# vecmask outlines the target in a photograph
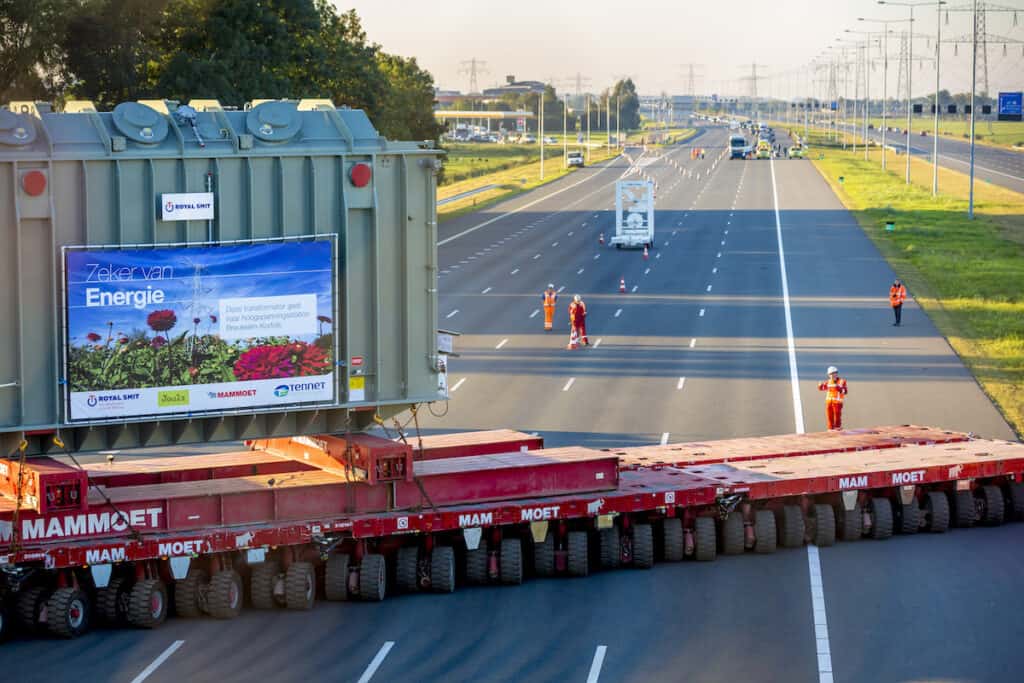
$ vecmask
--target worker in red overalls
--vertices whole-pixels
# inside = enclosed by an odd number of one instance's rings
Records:
[[[826,417],[829,430],[838,430],[842,428],[842,413],[845,397],[848,392],[847,381],[839,376],[836,366],[831,366],[827,369],[828,379],[818,384],[819,390],[827,392],[826,399]]]
[[[902,282],[897,278],[891,286],[889,296],[890,304],[893,310],[895,319],[894,326],[901,326],[901,316],[902,306],[906,299],[907,295],[906,289]]]
[[[553,328],[553,320],[557,299],[557,294],[553,284],[549,284],[546,290],[542,293],[542,297],[544,312],[544,327],[545,331],[551,331]]]
[[[578,341],[577,343],[589,346],[589,341],[587,337],[586,326],[585,322],[586,316],[586,306],[579,294],[573,296],[573,300],[569,307],[569,313],[571,328],[570,341],[574,335]]]

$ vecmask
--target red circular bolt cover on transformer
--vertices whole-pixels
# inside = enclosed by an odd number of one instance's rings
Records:
[[[352,184],[356,187],[364,187],[369,183],[372,175],[372,171],[369,165],[364,163],[357,163],[351,167],[349,174]]]
[[[47,180],[45,174],[38,170],[32,170],[24,174],[22,178],[22,187],[26,194],[35,197],[40,196],[46,190]]]

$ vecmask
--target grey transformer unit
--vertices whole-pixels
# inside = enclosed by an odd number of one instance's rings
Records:
[[[437,345],[436,175],[442,153],[429,142],[393,142],[380,136],[363,111],[336,107],[326,100],[258,101],[234,111],[212,100],[179,103],[158,100],[122,103],[109,112],[98,112],[90,102],[69,102],[62,113],[37,103],[13,103],[0,111],[0,308],[6,334],[0,349],[0,436],[5,455],[27,438],[29,453],[53,449],[52,437],[59,434],[70,450],[139,447],[360,430],[413,404],[446,398]],[[298,403],[182,414],[103,418],[83,423],[69,419],[64,259],[66,248],[147,249],[176,246],[260,243],[320,238],[334,241],[332,333],[334,400],[314,405]],[[213,215],[202,220],[163,220],[161,196],[174,193],[213,193]]]

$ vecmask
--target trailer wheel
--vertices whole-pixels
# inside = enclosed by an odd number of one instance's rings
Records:
[[[175,583],[174,600],[175,611],[178,617],[197,617],[203,614],[203,598],[202,594],[209,582],[209,575],[204,569],[192,568],[188,573],[186,578]]]
[[[555,543],[553,534],[549,531],[542,542],[534,545],[534,570],[536,575],[540,577],[549,577],[555,575]]]
[[[344,553],[330,554],[325,565],[325,598],[330,601],[344,601],[348,599],[348,584],[350,556]]]
[[[1024,519],[1024,483],[1010,482],[1005,486],[1004,497],[1009,518],[1018,521]]]
[[[275,584],[280,571],[278,564],[274,560],[252,565],[250,576],[250,599],[253,609],[272,609],[278,605],[274,595]]]
[[[728,516],[721,524],[721,552],[725,555],[739,555],[743,553],[745,549],[745,533],[743,515],[737,511],[733,511]]]
[[[871,537],[877,540],[882,540],[890,538],[893,533],[893,511],[891,501],[887,498],[879,497],[871,498],[870,505],[870,511],[872,520]]]
[[[417,592],[418,588],[418,565],[419,549],[415,546],[404,546],[399,548],[396,557],[396,586],[399,591],[409,593]]]
[[[48,588],[40,586],[36,586],[19,592],[16,599],[16,609],[18,621],[22,628],[28,633],[38,633],[41,629],[40,617],[48,598]]]
[[[921,512],[916,501],[905,505],[901,504],[899,508],[900,523],[899,526],[899,533],[904,534],[916,534],[920,528],[920,522]]]
[[[755,519],[755,552],[763,554],[769,554],[776,552],[777,542],[777,533],[775,515],[771,510],[763,510],[756,510]]]
[[[717,544],[715,524],[715,520],[711,517],[696,517],[694,524],[695,548],[695,559],[698,561],[712,561],[716,558],[717,550]]]
[[[163,582],[157,579],[145,579],[136,582],[132,587],[129,599],[127,621],[133,626],[140,628],[152,629],[160,625],[166,619],[168,607],[167,589]]]
[[[308,610],[313,607],[316,596],[316,572],[312,563],[303,561],[304,562],[294,562],[288,567],[285,577],[285,599],[286,607],[291,610]]]
[[[586,531],[572,531],[568,533],[567,541],[568,551],[567,565],[568,572],[571,576],[582,577],[587,576],[589,572],[588,536]]]
[[[980,497],[984,505],[984,510],[980,520],[983,524],[991,526],[997,526],[1002,524],[1005,518],[1005,506],[1002,492],[998,486],[992,485],[980,486]]]
[[[54,591],[47,602],[47,625],[51,633],[62,638],[74,638],[86,632],[89,626],[89,606],[87,598],[83,591],[70,587],[61,587]]]
[[[926,527],[930,533],[944,533],[949,529],[950,516],[949,503],[946,494],[942,491],[929,491],[925,499],[925,505]]]
[[[0,596],[0,644],[10,637],[12,630],[12,622],[6,601]]]
[[[619,566],[621,558],[621,542],[620,533],[618,527],[614,526],[600,530],[599,535],[600,568],[604,569],[614,569]]]
[[[787,505],[783,507],[781,518],[782,525],[780,537],[781,545],[788,548],[800,547],[804,544],[805,528],[803,513],[800,506],[792,505]]]
[[[861,506],[857,505],[853,510],[841,510],[838,516],[840,538],[847,542],[851,542],[861,539],[863,535],[863,510]]]
[[[653,567],[654,561],[654,538],[652,526],[649,524],[637,524],[633,526],[633,565],[636,567],[646,569]]]
[[[236,570],[229,569],[216,572],[211,579],[208,596],[208,609],[210,616],[219,619],[232,619],[241,613],[243,590],[241,578]]]
[[[466,579],[468,583],[478,585],[487,584],[489,571],[488,569],[489,559],[488,549],[486,543],[481,542],[478,548],[474,550],[467,550],[466,555]]]
[[[973,493],[967,490],[957,490],[953,496],[953,515],[956,527],[965,528],[973,526],[976,520],[977,514]]]
[[[359,577],[359,594],[361,599],[365,601],[383,601],[386,591],[386,564],[384,555],[371,553],[363,556]]]
[[[664,561],[673,562],[683,561],[685,552],[684,535],[682,520],[678,518],[666,518],[662,524],[664,547]]]
[[[523,565],[521,540],[517,538],[502,538],[499,555],[499,569],[500,579],[503,584],[518,585],[523,582]]]
[[[431,555],[430,576],[432,589],[436,592],[447,593],[455,592],[455,562],[454,549],[449,546],[435,546]]]
[[[814,536],[813,541],[816,546],[821,547],[828,547],[835,545],[836,535],[836,522],[834,510],[830,505],[824,504],[816,504],[813,506],[814,514]]]
[[[105,624],[111,626],[120,626],[127,623],[131,588],[130,582],[123,577],[115,577],[110,580],[106,588],[97,589],[95,610],[98,617]]]

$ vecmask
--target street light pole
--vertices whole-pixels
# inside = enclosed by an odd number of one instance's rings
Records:
[[[620,138],[620,115],[621,93],[618,93],[616,101],[616,147],[621,149],[622,145]],[[973,134],[973,124],[972,126],[972,136]],[[973,143],[973,137],[972,139],[972,145]]]
[[[538,135],[540,146],[540,180],[544,179],[544,104],[544,100],[546,92],[546,85],[542,89],[540,96],[539,111],[539,135]]]
[[[972,0],[972,65],[971,88],[970,147],[969,200],[968,220],[974,220],[974,189],[975,167],[975,122],[977,62],[978,18],[977,11],[977,0]]]
[[[940,86],[941,31],[941,6],[946,3],[941,0],[936,3],[937,21],[936,26],[937,30],[936,39],[936,59],[935,68],[936,72],[935,89],[935,106],[933,128],[933,150],[932,159],[933,165],[932,192],[933,197],[937,196],[938,186],[938,166],[939,122],[940,104],[939,100]]]
[[[912,111],[912,66],[913,44],[914,37],[913,28],[913,24],[914,20],[913,15],[914,6],[909,4],[909,8],[908,49],[908,55],[906,71],[907,83],[907,115],[906,138],[906,159],[905,184],[909,185],[911,177],[911,133]]]
[[[586,145],[586,162],[589,166],[590,160],[591,129],[590,114],[590,103],[591,97],[589,93],[586,96],[586,118],[587,122]]]
[[[568,93],[564,94],[563,107],[563,167],[567,167],[567,120],[568,98]]]

